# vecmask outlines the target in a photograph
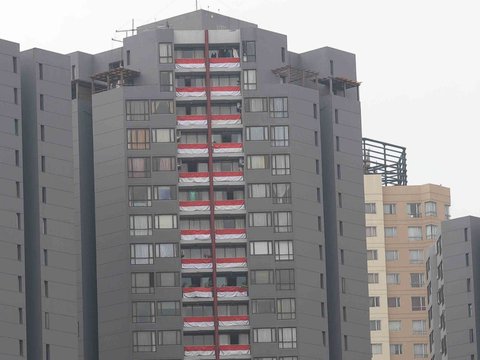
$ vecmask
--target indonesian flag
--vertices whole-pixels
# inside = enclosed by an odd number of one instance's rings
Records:
[[[209,211],[210,209],[210,203],[207,199],[207,201],[180,201],[179,203],[179,207],[180,211],[185,211],[189,212],[198,211]]]
[[[175,68],[179,70],[184,69],[198,69],[205,68],[205,61],[202,57],[201,59],[176,59],[175,62]]]
[[[234,57],[232,58],[210,58],[209,63],[210,61],[210,68],[236,68],[240,67],[240,58],[236,58]]]
[[[242,239],[246,239],[246,230],[244,229],[220,229],[216,230],[215,235],[216,240],[223,240]]]
[[[214,356],[215,354],[215,347],[212,345],[208,345],[206,346],[184,346],[184,356],[187,357],[210,356]]]
[[[218,316],[219,326],[227,327],[238,326],[248,326],[249,324],[249,319],[248,315],[243,315],[241,316]]]
[[[208,172],[184,172],[179,174],[179,183],[208,183],[209,181],[209,176]]]
[[[200,240],[211,241],[210,230],[181,230],[180,232],[181,240],[185,241]]]
[[[183,297],[186,298],[211,298],[212,296],[212,289],[210,288],[197,287],[193,287],[191,288],[183,288]]]
[[[213,145],[213,151],[215,154],[222,153],[240,153],[243,151],[243,147],[242,143],[216,143],[214,144]]]
[[[203,127],[207,126],[207,116],[205,115],[181,115],[177,116],[177,123],[179,127]]]
[[[214,322],[213,317],[209,316],[207,317],[184,317],[184,328],[195,328],[212,327],[214,326]]]
[[[216,97],[229,96],[240,96],[241,94],[240,90],[240,86],[214,86],[210,88],[211,94],[211,95]],[[198,95],[201,96],[205,96],[203,95]]]
[[[208,153],[208,148],[207,144],[178,144],[177,150],[178,154],[199,155],[207,155]]]
[[[231,210],[229,211],[236,210],[244,210],[245,208],[245,201],[243,200],[218,200],[220,201],[215,201],[215,210],[221,211],[224,210]]]
[[[218,127],[226,125],[240,125],[241,123],[241,115],[239,114],[220,114],[218,115],[212,115],[212,127]]]
[[[205,87],[178,87],[180,88],[176,88],[176,96],[179,97],[201,97],[206,96],[206,91]]]
[[[220,298],[243,297],[249,296],[246,288],[242,287],[231,286],[227,286],[227,287],[218,288],[217,291],[217,297]]]
[[[250,353],[250,345],[220,345],[220,356],[244,355],[249,355]]]
[[[243,172],[239,171],[237,172],[214,172],[213,177],[214,182],[239,182],[244,180],[243,176]]]
[[[236,268],[246,268],[247,266],[247,259],[243,257],[241,258],[217,258],[216,263],[216,265],[217,269]],[[182,261],[182,268],[183,266],[183,259]]]
[[[199,259],[182,259],[181,262],[182,266],[182,269],[212,269],[212,259],[208,258],[203,258]]]

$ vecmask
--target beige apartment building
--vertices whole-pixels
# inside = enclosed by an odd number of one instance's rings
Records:
[[[442,221],[449,218],[450,194],[449,188],[433,184],[385,186],[385,174],[365,175],[366,228],[368,257],[370,312],[370,323],[373,360],[412,360],[428,358],[429,354],[427,324],[427,291],[425,277],[425,258],[429,247],[434,244]]]

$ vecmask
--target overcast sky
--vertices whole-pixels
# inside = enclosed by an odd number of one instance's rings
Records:
[[[198,0],[199,7],[255,23],[260,27],[287,35],[289,50],[299,52],[325,46],[334,47],[357,54],[357,79],[362,81],[361,92],[363,127],[364,136],[377,139],[407,147],[407,159],[409,184],[436,183],[452,188],[452,216],[474,215],[480,216],[478,189],[480,136],[478,122],[480,118],[480,50],[479,43],[480,25],[476,0],[447,1],[443,0],[404,0],[400,1],[378,0]],[[91,53],[101,52],[119,46],[111,38],[123,38],[114,30],[130,28],[133,17],[136,26],[195,10],[195,0],[140,0],[136,1],[84,0],[16,0],[2,4],[2,20],[0,24],[0,38],[20,43],[22,50],[37,47],[63,53],[79,50]]]

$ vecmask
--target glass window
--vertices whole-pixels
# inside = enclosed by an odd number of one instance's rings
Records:
[[[151,177],[151,159],[148,157],[130,157],[127,159],[128,173],[128,177],[133,178],[147,178]]]
[[[165,129],[152,129],[151,131],[152,135],[152,139],[150,140],[154,143],[173,142],[177,141],[176,140],[175,135],[175,130],[173,129],[163,128]]]
[[[291,203],[292,196],[291,191],[291,184],[289,183],[273,183],[272,186],[272,191],[273,203],[276,204],[286,204]]]
[[[268,110],[267,103],[268,105],[267,98],[246,98],[244,99],[245,107],[245,112],[267,112]]]
[[[384,204],[384,214],[396,214],[396,204]]]
[[[175,157],[162,157],[156,156],[152,158],[152,171],[156,172],[159,171],[175,171],[177,167],[176,166],[176,161]]]
[[[380,331],[381,329],[381,320],[370,320],[370,331]]]
[[[132,302],[132,323],[151,323],[155,322],[155,304],[152,300],[152,302]]]
[[[176,195],[176,187],[174,186],[166,186],[154,185],[153,188],[153,200],[175,200],[177,196]]]
[[[380,297],[378,296],[373,296],[369,297],[369,306],[372,307],[379,307],[380,305]]]
[[[270,128],[271,142],[271,146],[276,147],[284,147],[289,146],[289,127],[287,126],[273,126]]]
[[[380,343],[372,343],[371,346],[371,351],[373,355],[383,354],[382,353],[382,344]]]
[[[160,74],[160,91],[165,92],[169,92],[173,91],[173,73],[170,71],[161,71]]]
[[[374,203],[365,203],[365,212],[368,214],[375,214],[376,212],[376,204]]]
[[[181,315],[180,306],[180,302],[178,301],[161,301],[157,303],[157,316],[174,316]]]
[[[427,348],[427,344],[414,344],[414,357],[417,358],[427,358],[429,353]]]
[[[295,288],[295,278],[294,269],[277,269],[275,273],[276,285],[276,289],[279,290],[294,290]]]
[[[290,212],[274,212],[273,214],[273,218],[274,232],[291,232],[293,231],[292,220],[292,213]]]
[[[393,355],[399,355],[403,354],[403,345],[401,344],[390,344],[390,354]]]
[[[146,272],[144,273],[132,273],[131,275],[132,289],[132,293],[137,294],[154,294],[154,272]]]
[[[247,70],[243,70],[243,78],[244,84],[243,86],[244,90],[256,90],[257,86],[256,74],[256,70],[254,69],[249,69]]]
[[[425,202],[425,216],[437,216],[437,209],[436,202],[430,201],[429,202]]]
[[[398,273],[387,273],[386,278],[387,280],[387,284],[392,284],[396,285],[400,284],[400,274]]]
[[[411,283],[411,287],[417,288],[419,287],[423,287],[425,284],[425,277],[424,273],[410,273]]]
[[[367,260],[378,260],[378,250],[367,250]]]
[[[397,228],[395,227],[384,227],[385,237],[396,237],[397,233]]]
[[[416,297],[411,297],[412,309],[412,311],[422,311],[426,310],[426,304],[425,297],[415,296]]]
[[[251,198],[265,198],[270,197],[270,184],[268,183],[265,183],[261,184],[248,184],[248,196]]]
[[[173,100],[151,100],[151,114],[173,114],[174,112],[174,104]]]
[[[412,330],[413,334],[418,335],[425,335],[427,331],[427,325],[426,320],[412,320]]]
[[[243,41],[242,44],[242,48],[243,62],[255,62],[256,60],[256,46],[255,41]]]
[[[151,201],[152,197],[151,192],[151,186],[128,186],[128,198],[130,207],[142,207],[151,206]]]
[[[371,284],[375,284],[379,282],[379,274],[377,273],[368,273],[368,283]]]
[[[272,226],[272,220],[271,213],[269,212],[251,212],[247,215],[249,215],[249,226],[252,227],[267,227]]]
[[[130,235],[133,236],[141,236],[152,235],[152,219],[151,215],[130,215]]]
[[[160,346],[173,345],[177,345],[181,344],[181,332],[177,330],[166,330],[162,331],[159,331],[158,336],[158,345]]]
[[[284,349],[293,349],[297,347],[296,336],[296,328],[279,328],[278,331],[278,342],[279,348]]]
[[[144,121],[149,120],[148,100],[128,100],[125,102],[126,106],[126,121]]]
[[[252,313],[257,314],[271,313],[275,313],[275,300],[273,299],[254,299],[256,300],[252,300]]]
[[[248,156],[247,157],[247,169],[268,169],[269,165],[269,156],[267,155],[250,155]]]
[[[155,229],[176,229],[177,227],[177,215],[173,214],[166,214],[164,215],[155,215]]]
[[[155,251],[155,255],[156,257],[165,258],[171,258],[178,257],[179,255],[179,249],[178,244],[174,243],[166,243],[162,244],[156,244]]]
[[[400,297],[388,297],[387,301],[388,305],[388,307],[394,308],[395,307],[400,307]]]
[[[253,270],[251,271],[250,272],[250,276],[251,284],[258,285],[273,284],[274,282],[274,275],[273,270]]]
[[[272,255],[273,253],[272,245],[272,241],[253,241],[251,242],[250,243],[250,255]]]
[[[410,217],[414,218],[422,216],[421,215],[420,208],[421,210],[421,204],[419,203],[408,203],[406,205],[407,209],[407,213]]]
[[[155,331],[134,331],[133,334],[133,352],[156,352],[156,340]]]
[[[409,255],[410,263],[414,264],[423,263],[424,261],[424,251],[421,249],[412,249],[414,250],[409,250]]]
[[[275,328],[256,328],[258,329],[253,329],[253,342],[256,343],[269,343],[276,342],[276,333]]]
[[[177,272],[157,272],[156,277],[156,286],[161,287],[178,287],[180,282],[179,279],[179,273]]]
[[[183,315],[186,316],[209,316],[213,315],[213,306],[210,304],[184,304],[183,309]],[[219,316],[220,314],[220,309],[219,311]],[[219,307],[221,306],[219,303]]]
[[[141,265],[149,264],[153,264],[154,259],[153,256],[153,244],[130,244],[130,261],[132,265],[136,265],[143,264]]]
[[[422,240],[422,227],[416,226],[409,226],[408,229],[408,236],[409,240],[415,240],[413,241]]]
[[[272,175],[289,175],[291,171],[290,166],[290,155],[286,154],[283,154],[279,155],[272,155]]]
[[[286,298],[284,299],[277,299],[277,319],[281,320],[290,319],[295,319],[296,317],[296,303],[294,298]]]
[[[389,331],[401,331],[401,320],[390,320],[389,323]]]
[[[159,62],[162,63],[172,63],[173,61],[172,43],[159,43]]]
[[[283,118],[288,117],[288,98],[284,97],[280,98],[271,98],[269,99],[269,103],[270,117],[279,118]]]
[[[385,253],[386,261],[395,261],[399,259],[399,254],[398,250],[386,250]]]
[[[248,126],[250,127],[246,127],[246,140],[249,141],[261,141],[268,140],[268,127],[266,126]]]
[[[293,260],[294,258],[293,245],[293,241],[291,240],[277,240],[279,241],[275,241],[275,260],[280,261],[289,260]]]
[[[438,227],[437,225],[429,224],[431,225],[426,225],[426,239],[429,240],[436,239],[438,235]]]
[[[150,129],[127,129],[127,149],[132,150],[141,150],[150,149]]]

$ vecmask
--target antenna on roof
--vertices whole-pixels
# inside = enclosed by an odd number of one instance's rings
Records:
[[[135,35],[136,27],[135,29],[134,23],[134,19],[132,19],[132,27],[131,29],[121,30],[116,30],[117,33],[121,32],[125,32],[127,37],[129,36],[129,32],[131,31],[132,36]]]

